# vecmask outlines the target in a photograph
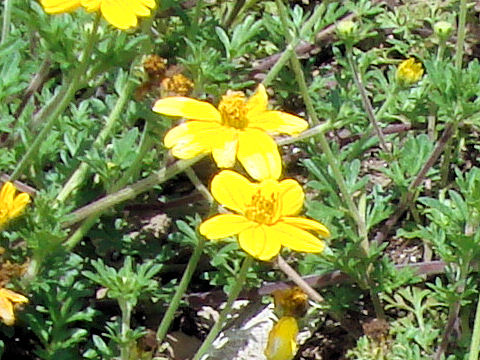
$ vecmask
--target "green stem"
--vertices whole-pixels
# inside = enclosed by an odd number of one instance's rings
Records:
[[[125,84],[119,97],[106,122],[104,127],[98,135],[91,148],[101,148],[112,131],[114,126],[120,117],[125,107],[136,84],[133,78],[131,76]],[[57,197],[57,201],[64,202],[71,193],[73,191],[83,182],[87,173],[89,167],[86,162],[82,162],[63,187]],[[131,68],[137,62],[134,61]]]
[[[79,87],[81,77],[85,76],[85,73],[88,66],[93,48],[96,42],[97,31],[100,20],[100,15],[98,15],[94,21],[94,25],[88,37],[86,45],[79,64],[76,68],[70,81],[65,86],[65,91],[64,95],[54,106],[53,110],[49,112],[45,119],[46,123],[44,127],[36,137],[34,142],[29,148],[26,153],[18,164],[11,176],[12,181],[19,177],[30,163],[35,155],[37,155],[39,148],[45,139],[46,139],[59,117],[69,104]]]
[[[231,290],[224,308],[221,312],[218,319],[212,328],[204,341],[193,358],[193,360],[200,360],[204,354],[208,351],[211,345],[222,329],[227,317],[232,310],[232,306],[234,302],[238,296],[243,287],[249,269],[252,263],[253,259],[251,256],[247,255],[243,262],[242,266],[237,277],[236,281]]]
[[[472,337],[471,342],[469,355],[468,360],[478,360],[479,351],[480,347],[480,292],[477,304],[476,312]]]
[[[267,87],[271,82],[277,75],[290,58],[295,52],[295,48],[299,45],[300,41],[304,38],[311,29],[313,25],[319,22],[325,11],[325,4],[320,4],[322,5],[317,6],[309,20],[304,24],[300,30],[300,35],[296,38],[291,40],[285,50],[280,57],[273,67],[271,68],[262,82]]]
[[[446,48],[446,40],[440,39],[439,45],[437,49],[437,54],[436,59],[437,61],[441,61],[443,60],[443,56]]]
[[[457,45],[455,57],[455,65],[457,69],[461,69],[464,51],[465,36],[466,24],[467,0],[460,0],[460,6],[458,26],[457,35],[457,41],[456,45]]]
[[[130,330],[130,326],[132,306],[128,300],[122,299],[118,299],[118,300],[122,315],[121,330],[121,343],[119,344],[120,348],[120,360],[130,360],[130,351],[132,347],[132,344],[128,334]]]
[[[381,147],[384,152],[391,153],[387,146],[384,135],[375,116],[373,108],[371,103],[368,97],[355,62],[353,56],[353,50],[351,44],[346,44],[346,55],[349,66],[353,76],[354,81],[360,93],[363,106],[369,119],[377,134],[379,141]]]
[[[205,239],[201,236],[197,236],[198,242],[195,248],[193,253],[190,258],[186,268],[179,284],[167,310],[158,328],[157,333],[157,341],[160,345],[165,337],[174,318],[176,310],[178,309],[181,300],[189,284],[194,273],[203,251],[205,244]]]
[[[4,4],[3,17],[2,32],[1,36],[0,45],[4,44],[9,36],[11,23],[11,15],[13,3],[13,0],[5,0]]]
[[[164,168],[141,180],[114,193],[108,195],[98,200],[75,211],[69,215],[68,220],[62,223],[62,227],[67,227],[84,219],[94,214],[100,213],[122,202],[133,198],[157,185],[165,182],[183,171],[187,168],[191,166],[206,155],[202,154],[194,158],[186,160],[180,160],[168,167]]]

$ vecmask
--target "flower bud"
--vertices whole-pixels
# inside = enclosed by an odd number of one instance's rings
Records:
[[[352,43],[356,41],[357,37],[358,27],[357,29],[357,24],[355,23],[351,20],[344,20],[340,22],[339,22],[336,27],[336,31],[339,38],[343,41]]]
[[[419,81],[422,76],[424,71],[421,62],[416,62],[415,58],[409,58],[409,59],[402,61],[398,67],[396,73],[396,79],[399,84],[407,86],[411,85]]]
[[[439,21],[434,24],[433,27],[434,32],[440,39],[444,41],[448,39],[453,31],[453,27],[451,23],[444,21]]]

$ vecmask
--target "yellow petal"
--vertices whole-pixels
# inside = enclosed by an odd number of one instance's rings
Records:
[[[238,141],[237,130],[232,128],[227,127],[223,127],[222,133],[217,136],[216,142],[212,144],[212,154],[215,161],[218,167],[223,168],[228,168],[233,167],[235,163],[238,145]]]
[[[46,12],[50,14],[53,14],[69,12],[74,10],[80,6],[81,5],[80,0],[41,0],[41,4]]]
[[[142,0],[142,4],[150,8],[151,9],[155,8],[156,6],[156,1],[154,0]]]
[[[129,0],[102,0],[100,8],[103,16],[109,23],[118,28],[124,30],[133,27],[137,26],[137,17],[132,6],[129,2]]]
[[[266,111],[258,115],[249,119],[249,127],[257,128],[272,134],[279,133],[294,135],[301,133],[308,128],[308,122],[297,116],[279,111]]]
[[[296,340],[298,333],[298,327],[296,319],[294,317],[286,316],[279,319],[279,320],[273,327],[269,334],[267,346],[265,350],[265,355],[268,360],[292,360],[297,350]]]
[[[18,195],[17,195],[14,200],[12,204],[12,207],[9,213],[9,218],[13,218],[17,216],[23,211],[30,200],[30,196],[26,193],[22,193]]]
[[[330,233],[327,227],[323,224],[314,220],[309,219],[301,217],[284,217],[280,220],[284,223],[306,230],[316,231],[321,236],[325,238],[330,236]]]
[[[288,179],[281,181],[278,185],[278,193],[279,201],[281,205],[281,216],[295,215],[299,213],[303,206],[304,200],[304,192],[302,188],[298,182],[292,179]]]
[[[26,303],[28,302],[28,298],[20,294],[15,292],[8,289],[3,288],[1,289],[0,290],[0,298],[5,298],[10,300],[11,302],[16,303]]]
[[[12,303],[6,298],[0,295],[0,318],[5,324],[9,326],[13,325],[15,320]]]
[[[152,111],[165,115],[183,117],[187,119],[192,119],[202,121],[211,121],[221,123],[221,116],[218,110],[212,104],[202,101],[200,101],[185,97],[168,97],[156,101],[153,107]]]
[[[187,121],[187,122],[179,125],[171,129],[165,136],[164,143],[167,148],[172,148],[172,153],[176,158],[187,159],[192,158],[202,153],[206,153],[211,151],[212,136],[217,137],[220,129],[220,125],[214,123],[197,121]]]
[[[10,209],[13,203],[14,197],[15,191],[16,193],[16,189],[14,186],[11,182],[6,182],[2,187],[1,191],[0,192],[0,206],[1,206],[0,210],[6,210]]]
[[[248,228],[257,225],[244,217],[244,216],[232,214],[220,214],[208,219],[201,224],[199,228],[200,233],[209,239],[220,239],[235,235]]]
[[[249,228],[239,233],[238,239],[241,248],[252,256],[260,260],[266,261],[270,260],[278,254],[281,248],[281,244],[277,238],[270,236],[271,232],[268,231],[268,227],[264,225],[261,225]]]
[[[263,113],[267,110],[268,98],[264,85],[260,83],[254,95],[249,98],[246,104],[247,108],[247,117],[249,120],[253,119],[260,114]]]
[[[91,12],[99,10],[102,0],[81,0],[81,4],[87,11]]]
[[[248,128],[243,131],[238,131],[239,141],[237,157],[245,169],[251,177],[257,180],[273,179],[277,179],[281,176],[282,167],[281,160],[277,145],[273,139],[269,135],[262,131],[257,129],[250,129]]]
[[[259,185],[251,183],[251,182],[241,175],[233,171],[227,170],[223,170],[212,179],[211,186],[211,191],[214,198],[222,205],[232,210],[243,214],[247,206],[252,201],[252,197]]]
[[[281,220],[273,225],[269,226],[267,232],[269,237],[275,238],[278,242],[294,251],[314,253],[322,252],[325,247],[325,242],[312,234],[302,229],[284,222]]]

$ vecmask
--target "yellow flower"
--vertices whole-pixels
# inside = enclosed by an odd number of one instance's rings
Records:
[[[10,290],[4,288],[0,288],[0,318],[7,326],[13,325],[15,318],[14,313],[14,309],[13,305],[16,303],[27,303],[28,299],[24,296]]]
[[[30,196],[26,193],[21,193],[16,196],[15,195],[16,190],[14,186],[11,182],[6,182],[3,186],[0,192],[0,229],[11,219],[17,217],[24,209],[30,200]]]
[[[172,148],[173,155],[182,159],[189,159],[203,153],[211,152],[215,161],[219,167],[228,168],[233,166],[237,157],[250,176],[258,180],[270,178],[279,179],[281,172],[281,160],[277,145],[269,134],[283,133],[292,135],[300,133],[308,127],[307,122],[299,117],[280,111],[267,111],[268,99],[264,86],[260,84],[257,89],[256,93],[247,100],[243,92],[228,91],[222,98],[217,109],[209,103],[185,97],[170,97],[158,100],[152,110],[163,115],[185,117],[188,121],[170,130],[166,135],[164,140],[166,148]]]
[[[137,26],[137,16],[150,16],[152,10],[156,5],[155,0],[40,0],[42,5],[47,13],[52,14],[63,13],[73,11],[82,5],[86,10],[91,12],[100,10],[103,16],[109,23],[118,28],[123,30]]]
[[[424,71],[421,62],[416,62],[415,58],[410,58],[401,62],[397,69],[396,74],[396,78],[399,83],[403,85],[410,85],[415,83],[419,81],[422,76]]]
[[[282,245],[296,251],[313,252],[322,252],[325,246],[324,241],[311,234],[308,230],[318,232],[323,238],[330,235],[328,229],[322,224],[316,221],[301,217],[293,216],[298,214],[303,206],[304,198],[304,191],[297,181],[290,179],[279,181],[268,179],[258,183],[252,183],[240,174],[229,170],[224,170],[214,177],[211,184],[212,195],[222,205],[238,213],[239,214],[220,214],[208,219],[201,224],[199,229],[200,233],[209,239],[219,239],[238,234],[238,239],[240,247],[255,258],[262,260],[269,260],[278,254]]]
[[[296,338],[298,333],[298,327],[296,319],[289,316],[281,318],[274,326],[270,332],[266,349],[265,350],[265,355],[268,360],[292,360],[297,350]]]

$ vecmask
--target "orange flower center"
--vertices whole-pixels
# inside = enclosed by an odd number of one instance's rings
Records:
[[[223,96],[218,106],[218,109],[221,115],[222,121],[222,125],[239,129],[244,129],[248,124],[247,115],[247,108],[245,98],[245,94],[242,92],[232,91],[228,91],[226,95]]]
[[[277,219],[276,213],[277,205],[277,198],[276,194],[272,193],[270,198],[265,198],[261,193],[259,189],[252,197],[252,201],[247,207],[245,212],[245,216],[250,220],[262,224],[272,225]]]

